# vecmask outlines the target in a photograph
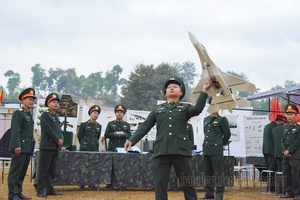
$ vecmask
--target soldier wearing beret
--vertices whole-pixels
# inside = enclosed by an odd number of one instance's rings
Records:
[[[204,136],[205,134],[203,145],[203,157],[205,177],[206,182],[205,183],[205,187],[206,193],[201,199],[215,199],[214,193],[214,189],[216,186],[216,200],[220,200],[223,199],[224,187],[224,168],[223,151],[223,147],[228,141],[231,136],[229,125],[227,118],[217,113],[216,111],[208,116],[204,119]],[[212,98],[210,96],[209,105],[212,101]],[[211,180],[215,180],[214,182]]]
[[[281,139],[283,131],[283,125],[288,122],[286,117],[281,115],[277,115],[277,117],[275,121],[277,121],[280,123],[276,127],[272,129],[272,135],[274,143],[274,155],[276,163],[277,168],[276,171],[278,172],[282,172],[282,159],[283,157],[281,145]]]
[[[80,145],[80,151],[99,151],[99,139],[101,134],[101,130],[102,126],[96,121],[101,111],[101,109],[98,105],[94,105],[89,109],[88,114],[90,117],[90,119],[86,121],[81,123],[78,132],[78,138]],[[80,185],[79,188],[84,188],[84,185]],[[89,187],[95,188],[95,186],[91,186]]]
[[[206,92],[212,85],[211,81],[203,86],[203,91],[199,96],[195,105],[181,103],[180,100],[185,96],[185,87],[183,82],[179,77],[173,76],[167,80],[163,86],[164,93],[167,99],[166,102],[153,108],[147,118],[138,128],[125,144],[124,147],[126,151],[133,145],[134,145],[146,135],[156,123],[157,132],[154,149],[153,150],[153,162],[152,166],[154,178],[156,200],[164,200],[168,199],[167,190],[168,183],[171,166],[174,166],[177,176],[179,179],[184,193],[185,199],[192,200],[197,200],[197,193],[190,181],[184,182],[193,176],[190,163],[191,153],[191,147],[187,130],[187,122],[192,117],[200,114],[204,108],[207,96],[208,96]]]
[[[106,128],[105,133],[105,138],[109,138],[109,143],[107,151],[115,151],[116,149],[116,147],[124,147],[124,145],[126,141],[131,135],[130,124],[123,120],[123,118],[126,112],[126,108],[124,105],[118,104],[120,105],[115,106],[114,112],[115,112],[116,119],[114,120],[109,122]]]
[[[26,88],[19,96],[20,101],[22,101],[22,107],[14,112],[12,117],[11,124],[11,137],[9,146],[9,150],[11,153],[11,163],[9,171],[8,180],[8,191],[9,189],[8,198],[9,200],[28,199],[32,198],[27,197],[22,193],[23,191],[22,187],[25,176],[27,172],[29,161],[30,163],[30,157],[33,150],[33,139],[34,122],[32,116],[30,112],[34,105],[35,95],[35,90],[32,88]]]
[[[62,195],[62,193],[55,191],[54,186],[54,179],[57,163],[59,151],[63,144],[63,136],[61,128],[59,119],[56,113],[59,107],[59,103],[60,99],[57,93],[50,93],[47,97],[45,101],[45,105],[49,109],[42,113],[40,121],[41,121],[41,128],[40,151],[39,157],[38,176],[37,193],[38,197],[43,198],[47,198],[47,195]]]
[[[281,196],[281,198],[293,198],[293,196],[295,200],[300,200],[300,177],[299,179],[300,171],[300,124],[296,122],[297,114],[300,112],[295,104],[286,104],[285,111],[288,123],[284,125],[281,142],[282,146],[283,157],[283,161],[282,165],[283,175],[286,179],[285,195]]]

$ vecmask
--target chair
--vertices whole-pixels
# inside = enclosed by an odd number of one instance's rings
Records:
[[[275,175],[275,189],[274,196],[277,196],[284,193],[285,179],[283,176],[283,173],[281,172],[276,172]],[[281,187],[281,191],[283,192],[279,192],[280,187]]]
[[[243,174],[246,174],[245,179],[246,177],[246,186],[243,188],[248,188],[248,171],[247,166],[234,166],[234,172],[237,172],[238,174],[238,182],[239,188],[242,188],[242,182]]]
[[[267,176],[267,191],[270,195],[271,191],[272,179],[272,173],[275,173],[275,171],[269,170],[262,170],[260,176],[260,192],[262,192],[262,188],[263,176],[266,172]]]

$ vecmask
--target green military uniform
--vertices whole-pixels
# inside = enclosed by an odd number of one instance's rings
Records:
[[[8,187],[9,191],[8,195],[9,199],[18,199],[21,194],[23,190],[22,187],[25,176],[27,172],[29,161],[30,163],[30,157],[33,150],[33,143],[34,137],[33,139],[34,122],[30,111],[22,107],[14,112],[12,117],[11,124],[11,137],[9,146],[9,150],[11,153],[11,163],[9,171],[8,180]],[[20,95],[19,98],[21,101],[28,97],[36,98],[34,89],[30,88],[26,88]],[[21,154],[17,156],[14,152],[14,148],[21,148]]]
[[[279,124],[279,125],[272,129],[272,133],[274,142],[274,154],[277,166],[277,170],[275,171],[282,172],[282,159],[283,157],[281,143],[281,139],[283,131],[283,124]]]
[[[78,132],[78,138],[80,145],[80,151],[99,151],[99,139],[101,135],[101,130],[102,126],[97,122],[92,122],[91,120],[87,120],[87,121],[81,123]],[[88,112],[89,116],[93,111],[98,111],[99,114],[101,111],[100,107],[96,105],[95,105],[91,107]]]
[[[287,195],[293,195],[296,199],[300,199],[300,177],[299,179],[300,171],[300,123],[295,122],[292,124],[288,123],[283,126],[282,141],[281,139],[282,149],[283,154],[287,149],[291,155],[291,157],[289,157],[283,156],[283,160],[282,167],[283,174],[286,178],[286,184],[285,191]],[[285,112],[287,113],[292,112],[296,114],[300,113],[299,112],[295,104],[288,104],[285,108]]]
[[[263,134],[263,138],[262,153],[263,153],[266,165],[266,168],[269,170],[276,171],[277,167],[274,155],[274,143],[272,133],[272,129],[276,127],[278,124],[274,121],[272,122],[271,122],[265,126]]]
[[[78,134],[78,138],[80,145],[80,151],[99,151],[99,140],[101,133],[101,128],[102,126],[97,122],[92,122],[89,120],[86,121],[81,123],[79,129]]]
[[[109,143],[107,151],[116,151],[116,147],[121,147],[123,148],[127,138],[128,139],[129,139],[131,135],[130,124],[125,121],[121,120],[121,121],[114,120],[109,122],[106,128],[105,135],[106,138],[109,138]],[[122,132],[126,134],[124,135],[117,135],[117,137],[114,133],[117,132]]]
[[[63,136],[59,119],[57,115],[53,111],[47,110],[42,113],[40,121],[41,121],[41,130],[40,147],[39,145],[40,152],[39,157],[38,176],[37,191],[38,195],[43,194],[55,194],[54,183],[55,174],[58,156],[60,148],[59,149],[58,142],[60,139],[63,140]],[[48,106],[48,103],[53,100],[59,100],[59,96],[55,93],[51,93],[46,97],[45,105]]]
[[[205,176],[205,180],[210,180],[205,182],[206,195],[204,196],[210,197],[214,197],[214,183],[216,187],[216,198],[223,199],[224,187],[224,170],[223,149],[223,145],[227,143],[231,135],[228,121],[226,117],[222,116],[217,113],[213,113],[204,119],[204,132],[205,136],[203,144],[203,156]],[[215,183],[211,182],[213,176],[216,179]]]
[[[193,176],[190,163],[191,151],[191,147],[189,137],[187,130],[187,122],[192,117],[200,114],[205,106],[206,98],[208,97],[207,93],[201,93],[197,101],[195,107],[189,104],[185,104],[180,102],[166,103],[159,105],[152,109],[146,120],[141,124],[129,140],[134,145],[146,135],[155,124],[157,129],[156,139],[154,143],[153,156],[153,170],[155,186],[156,200],[167,200],[167,188],[171,166],[174,166],[176,174],[180,181],[186,199],[191,200],[197,200],[197,195],[194,186],[184,181]],[[170,81],[173,83],[179,84],[182,89],[182,96],[179,98],[182,99],[185,91],[184,85],[181,79],[177,77],[171,77],[164,85],[165,91]]]
[[[187,124],[187,131],[189,136],[189,140],[191,144],[191,148],[193,151],[194,145],[194,133],[192,124],[188,123]]]

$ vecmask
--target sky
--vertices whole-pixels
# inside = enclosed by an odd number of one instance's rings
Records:
[[[75,68],[78,76],[83,75],[87,76],[94,72],[111,70],[116,65],[120,65],[123,69],[122,77],[126,79],[138,64],[152,64],[156,66],[164,62],[171,63],[183,63],[187,61],[195,63],[199,80],[201,72],[201,64],[196,51],[188,37],[188,31],[194,34],[206,48],[210,57],[219,68],[225,72],[229,70],[238,73],[244,73],[250,82],[254,83],[261,92],[269,90],[272,86],[281,85],[288,79],[300,83],[299,61],[300,49],[300,1],[295,0],[153,0],[20,0],[0,0],[0,85],[5,87],[8,79],[3,75],[8,69],[21,74],[21,87],[31,86],[31,67],[38,63],[45,69],[60,67],[64,69]]]

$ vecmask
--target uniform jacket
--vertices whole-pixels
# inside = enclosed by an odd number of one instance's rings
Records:
[[[101,130],[102,126],[97,122],[92,123],[89,119],[88,121],[82,122],[80,125],[78,132],[78,138],[80,145],[80,151],[98,151],[99,149],[99,139],[101,134]]]
[[[279,124],[279,125],[272,129],[272,133],[274,144],[274,156],[277,158],[282,158],[283,156],[282,152],[281,141],[283,130],[283,124]]]
[[[178,155],[191,156],[191,147],[187,130],[187,124],[188,120],[192,117],[200,114],[204,108],[207,96],[207,93],[201,93],[198,98],[195,106],[188,104],[184,104],[180,102],[177,102],[170,106],[167,102],[163,104],[159,105],[152,109],[146,120],[142,124],[138,126],[137,130],[129,140],[134,145],[146,135],[155,124],[157,129],[156,139],[154,143],[153,156],[155,157],[163,155],[170,155],[168,154]]]
[[[109,122],[106,128],[105,133],[105,137],[110,139],[109,140],[108,151],[115,151],[116,147],[121,147],[123,148],[127,138],[128,139],[129,139],[131,135],[130,124],[125,121],[121,120],[123,121],[112,120],[114,121]],[[126,135],[116,136],[114,134],[115,132],[124,132],[125,134]]]
[[[57,143],[59,139],[62,139],[63,141],[63,136],[61,128],[59,119],[56,115],[56,114],[49,110],[46,110],[46,111],[42,113],[40,121],[41,121],[41,133],[40,146],[40,150],[58,150],[59,148]]]
[[[193,149],[194,143],[194,133],[192,124],[188,123],[187,124],[187,130],[191,146]]]
[[[23,107],[14,112],[12,117],[11,124],[11,138],[9,146],[9,150],[10,152],[14,152],[14,148],[21,147],[21,152],[24,153],[30,153],[32,152],[33,144],[33,138],[34,122],[32,116],[29,111],[28,111]]]
[[[226,144],[231,136],[231,134],[228,121],[226,117],[217,114],[215,115],[211,115],[207,116],[204,120],[204,132],[205,136],[203,144],[203,155],[223,155],[223,145]]]
[[[265,126],[263,134],[263,141],[262,152],[263,154],[267,154],[274,155],[274,143],[272,133],[272,129],[276,127],[277,125],[278,124],[274,121],[272,122],[271,122]]]
[[[283,126],[283,130],[281,143],[282,147],[282,154],[285,150],[289,150],[289,151],[291,154],[291,158],[288,158],[284,156],[283,155],[283,159],[300,159],[300,123],[296,123],[292,124],[286,124]]]

